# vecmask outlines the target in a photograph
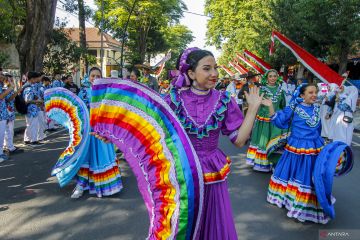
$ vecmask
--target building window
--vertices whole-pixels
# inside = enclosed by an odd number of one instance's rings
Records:
[[[97,57],[97,50],[88,50],[88,53],[89,55]]]

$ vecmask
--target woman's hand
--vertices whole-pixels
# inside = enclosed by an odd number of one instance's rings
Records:
[[[106,143],[110,143],[110,142],[107,138],[103,137],[98,134],[94,132],[90,132],[90,135],[94,136],[100,140]]]
[[[268,99],[264,98],[261,103],[263,105],[268,107],[269,109],[269,116],[272,116],[275,112],[273,104],[271,100],[272,99]]]
[[[245,94],[246,102],[247,100],[249,110],[252,110],[257,111],[260,105],[262,104],[264,94],[263,92],[260,96],[259,93],[259,88],[256,86],[252,86],[254,87],[249,88],[249,93],[245,91],[244,94]]]
[[[261,104],[265,106],[269,107],[273,104],[272,103],[271,99],[268,99],[264,98],[263,100],[262,98]]]

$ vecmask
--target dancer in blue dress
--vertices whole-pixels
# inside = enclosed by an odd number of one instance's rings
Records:
[[[99,197],[112,195],[121,191],[123,187],[120,172],[118,165],[119,164],[115,153],[114,145],[109,143],[105,143],[93,136],[89,137],[90,145],[89,150],[86,154],[85,161],[81,167],[77,174],[77,184],[71,197],[72,198],[80,198],[83,194],[84,190],[89,190],[89,194],[95,194]],[[91,99],[91,91],[90,87],[92,82],[97,78],[101,78],[101,72],[99,68],[94,67],[89,70],[89,77],[90,85],[87,81],[83,83],[84,89],[79,93],[79,97],[84,100],[84,101],[88,107]]]
[[[285,150],[279,161],[271,178],[268,190],[267,201],[279,207],[285,207],[288,211],[287,216],[302,221],[313,221],[311,222],[326,224],[330,219],[324,212],[317,199],[312,178],[313,170],[317,156],[323,147],[324,142],[321,136],[320,107],[314,104],[317,99],[317,86],[312,84],[305,84],[298,87],[289,106],[282,110],[275,113],[271,103],[269,105],[269,111],[272,116],[271,120],[273,124],[280,128],[285,129],[291,128],[291,132],[286,145]]]

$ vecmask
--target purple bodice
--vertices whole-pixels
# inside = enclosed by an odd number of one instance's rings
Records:
[[[190,89],[172,89],[166,100],[175,112],[186,131],[199,157],[204,175],[204,179],[205,183],[211,183],[223,181],[229,173],[230,167],[230,161],[222,151],[218,148],[220,133],[228,136],[233,143],[236,140],[237,132],[243,121],[243,116],[236,102],[228,92],[212,90],[206,95],[200,95],[196,94]]]

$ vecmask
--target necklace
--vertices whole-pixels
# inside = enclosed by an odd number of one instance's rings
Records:
[[[192,85],[190,89],[194,94],[199,95],[207,95],[210,91],[210,89],[205,90],[197,89],[197,88],[193,86]]]

